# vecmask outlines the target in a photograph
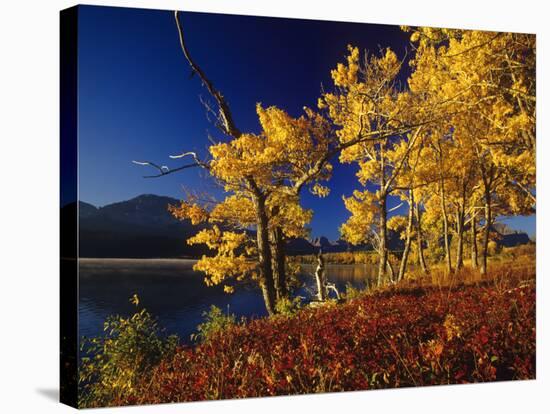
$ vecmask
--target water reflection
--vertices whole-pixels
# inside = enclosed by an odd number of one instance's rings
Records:
[[[193,261],[173,259],[144,260],[134,259],[81,259],[79,265],[79,336],[95,336],[102,333],[103,323],[107,316],[112,314],[129,315],[136,309],[128,300],[134,293],[138,293],[142,305],[158,318],[162,326],[170,333],[177,333],[183,341],[188,341],[191,334],[202,320],[202,314],[213,304],[240,317],[254,318],[266,315],[262,297],[258,288],[251,286],[242,286],[230,295],[224,293],[222,286],[207,287],[203,280],[203,275],[192,270]],[[371,265],[327,265],[327,276],[329,281],[334,283],[342,293],[347,282],[356,287],[366,287],[367,279],[372,281],[374,270]],[[314,266],[304,264],[300,277],[312,291]],[[306,290],[302,289],[298,294],[306,296]]]

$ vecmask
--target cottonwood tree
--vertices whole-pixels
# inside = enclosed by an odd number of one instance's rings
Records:
[[[487,273],[488,240],[495,214],[496,199],[503,199],[504,190],[514,186],[523,193],[523,197],[530,200],[534,211],[535,159],[535,62],[536,58],[535,39],[533,35],[445,29],[418,28],[411,30],[411,39],[417,52],[411,62],[413,67],[412,88],[423,91],[438,102],[442,111],[447,114],[447,121],[451,128],[452,139],[462,140],[465,158],[473,153],[482,191],[483,217],[484,226],[481,250],[481,274]],[[526,201],[518,201],[515,205],[524,205]],[[476,233],[474,216],[472,233]]]
[[[171,170],[148,161],[139,163],[153,166],[159,170],[158,177],[193,167],[204,168],[223,188],[227,195],[224,201],[203,203],[192,200],[183,201],[180,205],[171,207],[172,214],[181,219],[190,219],[195,224],[209,221],[211,228],[202,230],[187,242],[194,244],[203,243],[216,252],[213,257],[204,256],[194,268],[205,273],[207,284],[225,283],[226,292],[235,289],[231,281],[248,278],[259,282],[268,313],[275,314],[277,301],[288,295],[286,279],[287,268],[284,249],[285,238],[304,236],[312,212],[301,207],[299,198],[302,190],[307,187],[316,195],[325,196],[329,189],[320,183],[329,177],[331,172],[330,158],[336,149],[330,147],[331,128],[324,118],[308,108],[304,108],[305,115],[295,119],[284,111],[274,107],[263,108],[260,104],[256,108],[261,128],[261,133],[243,133],[236,125],[228,102],[191,56],[186,44],[181,20],[177,11],[175,17],[182,51],[193,72],[197,75],[215,103],[205,103],[206,109],[226,138],[226,142],[213,142],[209,148],[209,159],[202,160],[193,152],[187,152],[171,157],[178,159],[192,159],[190,163]],[[255,230],[255,240],[251,238],[251,230]]]
[[[421,180],[422,175],[418,174],[418,169],[422,162],[422,153],[424,149],[424,145],[423,140],[419,140],[405,158],[405,161],[402,169],[396,180],[395,193],[403,202],[407,204],[407,217],[398,215],[391,218],[388,222],[388,227],[392,230],[397,231],[404,242],[404,248],[402,254],[397,277],[397,281],[402,281],[405,277],[409,260],[409,256],[412,248],[413,238],[416,238],[419,247],[417,251],[419,262],[423,271],[427,274],[427,269],[423,253],[423,242],[420,235],[421,229],[420,220],[421,218],[418,205],[418,195],[425,183]],[[399,154],[405,154],[411,142],[403,140],[399,144],[395,151]]]
[[[195,153],[185,152],[173,158],[191,158],[192,162],[170,170],[150,162],[141,162],[157,168],[161,176],[196,166],[206,169],[233,199],[220,203],[229,216],[214,214],[217,206],[202,206],[193,202],[184,202],[171,210],[180,218],[193,218],[190,214],[197,214],[202,220],[218,227],[202,231],[190,243],[204,242],[217,252],[214,258],[205,257],[195,266],[207,274],[208,283],[222,283],[228,279],[221,276],[228,265],[232,270],[226,274],[235,279],[247,277],[257,279],[262,290],[268,314],[276,313],[276,302],[287,295],[284,243],[286,238],[304,234],[306,224],[311,217],[311,212],[300,208],[300,196],[305,187],[318,196],[327,196],[329,189],[320,183],[331,175],[331,158],[356,145],[386,139],[395,133],[409,131],[410,127],[397,117],[373,128],[361,128],[336,135],[324,117],[305,107],[305,115],[294,119],[279,108],[257,106],[261,133],[243,133],[236,125],[229,105],[221,93],[192,58],[187,47],[180,18],[176,11],[175,16],[182,51],[193,72],[197,75],[213,100],[213,104],[206,103],[206,108],[218,127],[227,138],[229,142],[213,143],[209,148],[210,159],[200,160]],[[242,204],[251,212],[242,222],[232,223],[240,231],[227,230],[228,222],[239,212],[230,210],[229,205],[236,207]],[[332,115],[336,115],[332,94],[323,94],[321,109],[327,108]],[[243,228],[255,228],[255,246],[251,246]],[[342,66],[332,74],[337,77]],[[390,65],[390,54],[385,62]],[[229,261],[235,261],[234,266],[230,266]],[[394,70],[388,66],[385,70]]]
[[[327,108],[329,116],[333,123],[339,127],[336,133],[340,142],[345,144],[364,134],[368,134],[370,139],[342,148],[339,160],[344,163],[357,163],[359,167],[358,178],[362,185],[375,185],[376,193],[367,190],[354,192],[352,196],[343,200],[351,215],[350,219],[342,225],[341,232],[344,238],[352,243],[361,243],[368,240],[373,242],[379,254],[378,285],[387,282],[388,269],[393,274],[388,258],[387,233],[388,196],[395,190],[396,179],[402,172],[417,141],[421,139],[423,128],[432,114],[422,105],[422,101],[399,89],[398,78],[402,63],[393,51],[387,49],[379,55],[365,55],[364,60],[360,62],[359,49],[350,46],[346,64],[340,63],[331,73],[337,92],[324,94],[319,102],[320,108]]]
[[[182,202],[180,206],[171,209],[178,218],[193,218],[194,211],[202,211],[197,215],[203,221],[208,220],[215,227],[202,231],[187,242],[194,243],[205,243],[218,253],[213,257],[205,256],[195,265],[195,269],[205,272],[214,284],[226,282],[233,276],[239,280],[248,276],[260,281],[268,313],[274,313],[277,301],[286,297],[286,266],[284,252],[284,239],[307,236],[306,224],[311,220],[312,212],[300,206],[298,195],[289,190],[296,175],[301,176],[322,149],[326,131],[322,124],[323,120],[309,111],[307,116],[296,119],[292,118],[282,110],[275,108],[264,109],[258,105],[257,110],[262,130],[261,134],[244,134],[227,142],[209,146],[211,158],[208,164],[209,173],[222,184],[225,192],[230,195],[221,203],[213,206],[210,211],[196,203]],[[257,235],[255,248],[246,249],[250,244],[242,232],[238,242],[229,247],[222,242],[226,233],[232,242],[237,240],[232,232],[223,231],[217,226],[217,222],[245,228],[255,228]],[[317,181],[331,172],[327,163],[323,172],[315,176]],[[258,256],[259,274],[254,273],[255,265],[250,259]],[[313,192],[324,193],[319,183],[311,188]],[[249,254],[235,254],[238,249]]]

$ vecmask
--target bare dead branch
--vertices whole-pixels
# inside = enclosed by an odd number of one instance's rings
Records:
[[[194,167],[204,167],[204,165],[196,162],[191,164],[187,164],[176,168],[171,169],[166,166],[160,166],[152,162],[148,161],[137,161],[133,160],[132,163],[143,166],[149,166],[153,167],[159,171],[160,174],[143,176],[143,178],[154,178],[161,177],[167,175],[186,169]]]
[[[192,58],[187,47],[184,36],[182,25],[179,18],[179,12],[175,10],[174,15],[178,32],[181,49],[193,72],[199,76],[203,84],[210,94],[215,100],[219,108],[219,117],[221,124],[221,128],[225,134],[237,138],[241,135],[241,131],[235,125],[229,106],[220,91],[215,88],[212,82],[208,79],[203,71]]]
[[[196,163],[200,164],[202,163],[198,158],[196,153],[191,151],[187,152],[185,152],[181,154],[177,155],[170,155],[169,158],[174,159],[180,159],[185,157],[190,156],[193,158]]]
[[[132,163],[139,165],[146,166],[148,165],[153,167],[160,171],[162,173],[169,170],[169,167],[165,166],[166,165],[160,166],[155,163],[148,161],[139,161],[133,160]]]
[[[401,203],[394,207],[388,210],[388,213],[392,212],[398,209],[403,206],[404,203],[402,201]]]

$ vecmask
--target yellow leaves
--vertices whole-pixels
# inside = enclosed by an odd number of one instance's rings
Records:
[[[361,184],[364,185],[369,181],[371,181],[379,176],[380,168],[378,160],[374,159],[375,160],[359,161],[359,170],[356,174]]]
[[[265,109],[258,103],[256,109],[263,132],[271,147],[283,149],[282,145],[288,145],[295,146],[294,150],[300,150],[300,146],[304,141],[300,139],[303,132],[307,130],[307,122],[304,117],[296,119],[290,117],[285,111],[273,106]]]
[[[265,140],[260,136],[252,134],[243,134],[238,138],[234,139],[229,143],[221,143],[210,147],[209,150],[213,158],[211,165],[211,173],[219,179],[223,180],[226,184],[226,190],[231,191],[235,185],[243,182],[247,176],[255,177],[259,182],[268,181],[270,169],[266,164],[270,159],[273,154],[269,149],[266,151]]]
[[[233,255],[236,250],[248,239],[246,233],[236,233],[227,231],[223,233],[221,245],[218,248],[218,252],[222,254]]]
[[[396,215],[388,219],[387,225],[388,229],[393,230],[397,232],[402,233],[405,228],[406,228],[407,224],[407,218],[404,216],[400,215]],[[402,237],[405,234],[401,234]]]
[[[221,222],[230,224],[235,226],[248,227],[255,223],[255,212],[253,202],[247,197],[239,195],[230,195],[224,199],[224,201],[215,205],[210,214],[210,223],[217,223]]]
[[[455,318],[453,314],[448,314],[445,318],[444,324],[443,324],[446,332],[446,336],[448,341],[453,340],[453,338],[460,338],[462,334],[462,330],[460,326],[458,325],[456,317]]]
[[[230,231],[223,231],[215,224],[211,229],[204,229],[200,231],[194,236],[188,239],[187,243],[191,245],[198,244],[206,244],[211,249],[217,250],[219,254],[227,256],[235,256],[235,251],[247,242],[248,238],[247,234],[245,232],[241,233],[237,233]]]
[[[308,108],[304,108],[305,115],[297,118],[292,117],[284,111],[274,106],[264,108],[258,103],[256,109],[262,131],[258,134],[243,134],[227,143],[222,143],[211,146],[209,150],[212,156],[210,173],[223,183],[226,191],[231,192],[240,192],[244,189],[251,190],[251,181],[261,188],[268,189],[287,184],[299,179],[309,170],[314,162],[325,155],[328,150],[331,128],[329,123],[319,114]],[[323,168],[310,179],[327,178],[328,168]]]
[[[316,195],[322,198],[326,197],[328,196],[330,192],[330,188],[329,188],[318,183],[315,183],[311,190],[312,194]]]
[[[271,170],[274,180],[281,178],[291,180],[296,177],[300,177],[310,164],[320,157],[322,157],[328,149],[330,126],[324,118],[307,107],[304,108],[305,115],[298,118],[293,118],[284,111],[273,106],[265,109],[258,103],[257,111],[262,131],[261,135],[264,140],[266,149],[264,150],[262,162]]]
[[[331,75],[334,82],[335,86],[345,88],[350,87],[357,82],[357,75],[359,68],[359,48],[348,45],[347,65],[338,62],[336,69],[331,71]]]
[[[258,263],[248,257],[256,252],[255,247],[250,244],[251,240],[246,232],[237,233],[237,232],[221,230],[218,225],[214,224],[211,229],[204,229],[200,231],[194,236],[188,239],[187,243],[191,245],[196,244],[205,244],[211,249],[216,251],[216,255],[212,257],[204,256],[193,266],[193,270],[202,272],[206,274],[205,283],[209,286],[217,285],[222,283],[228,279],[241,280],[247,277],[255,278],[255,271]],[[224,291],[228,293],[233,293],[234,287],[230,285],[224,285]],[[238,198],[234,197],[230,203],[234,202]]]
[[[383,140],[394,131],[405,123],[409,123],[410,113],[415,110],[402,98],[396,86],[396,79],[402,65],[395,53],[389,48],[383,51],[378,55],[366,55],[364,61],[359,60],[359,48],[349,46],[348,51],[347,62],[338,64],[336,68],[331,73],[334,84],[337,89],[332,93],[324,93],[318,102],[318,107],[327,111],[330,119],[337,128],[336,135],[340,143],[349,145],[340,154],[340,162],[351,162],[360,158],[364,147],[374,148],[376,141]],[[362,145],[350,145],[354,142],[361,142]]]
[[[230,257],[231,256],[216,255],[218,256],[210,257],[204,256],[193,266],[193,270],[202,272],[206,274],[205,280],[206,286],[212,286],[220,284],[230,278],[241,280],[248,276],[252,278],[257,265],[255,262],[249,260],[242,255]]]
[[[129,302],[135,305],[136,306],[138,306],[140,301],[138,296],[139,295],[135,294],[129,299]]]
[[[387,48],[383,57],[375,60],[378,66],[380,71],[390,78],[394,78],[398,74],[400,67],[400,63],[398,59],[396,54],[389,48]]]
[[[179,206],[168,205],[169,212],[177,219],[182,220],[189,219],[193,225],[196,225],[207,221],[209,217],[209,213],[202,207],[195,203],[190,203],[183,201],[181,201]]]
[[[221,239],[221,232],[218,226],[213,226],[213,229],[204,229],[199,232],[194,236],[188,239],[187,242],[189,245],[200,244],[205,244],[211,249],[216,249],[220,243]]]
[[[409,83],[413,96],[432,104],[432,115],[428,111],[424,116],[436,116],[443,121],[432,123],[429,127],[433,136],[430,141],[442,143],[443,159],[438,169],[438,153],[429,150],[424,152],[416,175],[428,182],[437,177],[437,171],[453,171],[454,178],[446,179],[447,200],[453,203],[461,199],[464,180],[468,181],[467,189],[477,185],[483,187],[480,176],[484,170],[496,169],[498,179],[491,184],[493,197],[500,200],[503,213],[529,211],[529,192],[534,189],[535,179],[535,64],[536,60],[535,37],[525,34],[426,28],[416,28],[411,35],[411,40],[417,44],[412,64],[413,70]],[[428,204],[427,220],[437,222],[440,199]],[[504,181],[518,182],[523,188],[523,193],[503,188]],[[446,143],[441,137],[447,134],[451,135]]]
[[[246,255],[250,257],[252,256],[256,256],[257,254],[257,247],[253,245],[250,245],[245,247],[245,251]]]
[[[362,192],[356,190],[350,198],[342,197],[346,208],[351,213],[351,217],[341,226],[340,231],[344,239],[353,244],[359,244],[365,242],[371,232],[372,227],[375,223],[376,217],[378,213],[378,209],[376,195],[366,190]]]
[[[308,230],[305,226],[310,222],[313,215],[313,210],[302,209],[297,196],[292,196],[283,192],[279,192],[273,194],[268,201],[268,206],[272,212],[278,211],[270,217],[270,224],[271,228],[280,227],[286,237],[303,237],[307,236]]]

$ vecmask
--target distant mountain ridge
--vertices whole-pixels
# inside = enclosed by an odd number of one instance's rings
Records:
[[[178,204],[177,199],[149,194],[145,194],[126,201],[113,203],[99,208],[83,201],[79,201],[79,241],[80,257],[100,257],[159,258],[182,257],[198,257],[208,252],[204,246],[188,246],[186,240],[202,227],[192,226],[190,222],[177,220],[168,212],[168,204]]]
[[[492,226],[492,230],[497,233],[498,243],[505,247],[510,247],[529,243],[530,241],[528,234],[518,231],[512,229],[503,223],[494,223]]]
[[[206,225],[194,226],[188,221],[178,221],[168,211],[168,204],[179,204],[178,199],[150,194],[144,194],[128,200],[114,203],[99,208],[83,201],[78,202],[79,228],[79,257],[116,258],[122,257],[133,258],[197,258],[210,252],[204,245],[190,246],[185,241]],[[365,250],[373,250],[371,245],[353,246],[343,240],[331,241],[322,236],[308,240],[303,238],[289,240],[287,246],[288,255],[317,253],[321,248],[325,253]],[[495,231],[500,235],[499,242],[505,246],[529,243],[529,237],[524,233],[513,231],[501,223],[493,225]],[[401,250],[403,243],[395,232],[389,232],[388,246],[390,250]],[[62,208],[62,218],[76,215],[76,202]]]

